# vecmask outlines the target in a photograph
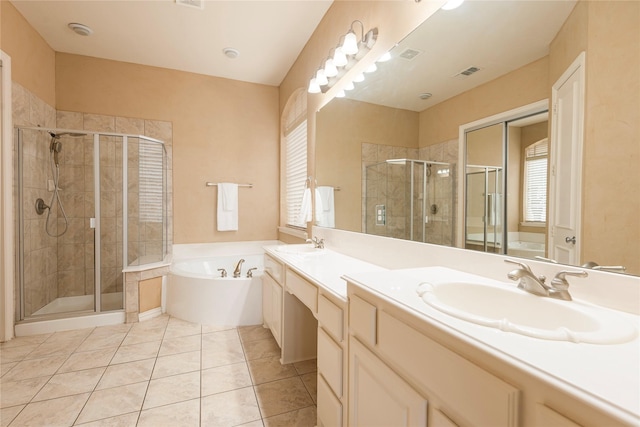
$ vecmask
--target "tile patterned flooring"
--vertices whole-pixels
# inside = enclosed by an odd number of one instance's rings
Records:
[[[44,335],[21,337],[0,345],[0,426],[7,426],[166,426],[244,426],[249,427],[312,426],[316,424],[316,360],[282,366],[279,361],[279,349],[269,330],[260,325],[230,329],[222,329],[188,322],[169,316],[160,316],[145,322],[75,330]]]

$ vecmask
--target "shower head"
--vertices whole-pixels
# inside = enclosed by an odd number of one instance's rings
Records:
[[[65,132],[57,133],[49,132],[49,133],[53,139],[58,139],[64,136],[79,137],[86,136],[86,133]]]

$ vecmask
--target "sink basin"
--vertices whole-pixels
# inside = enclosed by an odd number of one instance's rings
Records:
[[[418,286],[417,293],[425,303],[442,312],[460,319],[477,324],[541,339],[600,344],[616,344],[632,340],[637,334],[636,328],[630,321],[608,310],[589,306],[572,301],[562,301],[530,294],[514,287],[462,282],[450,282],[438,284],[423,283]]]
[[[289,245],[281,245],[276,247],[276,251],[284,253],[302,256],[317,255],[324,253],[324,249],[316,248],[311,244],[291,244]]]

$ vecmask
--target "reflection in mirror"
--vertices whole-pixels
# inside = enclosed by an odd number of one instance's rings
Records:
[[[390,61],[378,64],[378,68],[344,98],[333,99],[316,114],[316,174],[318,185],[341,186],[341,191],[335,193],[335,228],[370,233],[369,220],[377,219],[377,202],[367,196],[367,169],[391,159],[404,159],[449,164],[453,171],[451,219],[455,225],[452,240],[442,234],[440,243],[464,247],[481,234],[480,246],[508,252],[531,256],[530,250],[541,254],[547,218],[524,216],[540,210],[540,186],[529,188],[525,171],[540,154],[544,142],[529,156],[528,143],[520,142],[519,156],[509,156],[508,168],[489,170],[478,184],[483,188],[489,180],[495,187],[488,187],[481,205],[470,210],[475,219],[467,224],[476,228],[467,234],[462,192],[469,172],[483,176],[485,169],[469,170],[459,166],[459,129],[463,125],[551,98],[551,86],[583,50],[587,55],[586,120],[584,127],[584,146],[582,206],[582,243],[578,265],[593,261],[601,265],[625,265],[627,273],[640,274],[640,225],[637,216],[640,206],[640,192],[632,190],[638,181],[638,169],[628,160],[640,157],[638,119],[640,112],[638,71],[640,67],[639,2],[595,1],[468,1],[453,11],[438,11],[393,49]],[[502,162],[497,163],[479,158],[466,163],[479,166],[505,167]],[[551,113],[549,119],[532,125],[546,130],[554,127]],[[486,233],[480,219],[488,211],[492,215]],[[553,141],[546,135],[530,141],[537,143],[547,137],[547,150],[552,151]],[[404,238],[411,238],[411,221],[405,219]],[[385,200],[385,215],[389,221],[394,209]],[[516,123],[520,133],[535,132]],[[418,192],[412,200],[422,207]],[[518,178],[500,173],[515,171]]]

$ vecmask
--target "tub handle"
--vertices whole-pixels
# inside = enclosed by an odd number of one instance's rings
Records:
[[[223,278],[227,277],[227,273],[225,269],[221,268],[217,270],[220,272],[221,272],[221,277]]]
[[[253,277],[253,270],[257,270],[257,268],[250,268],[247,272],[246,277],[249,278]]]

